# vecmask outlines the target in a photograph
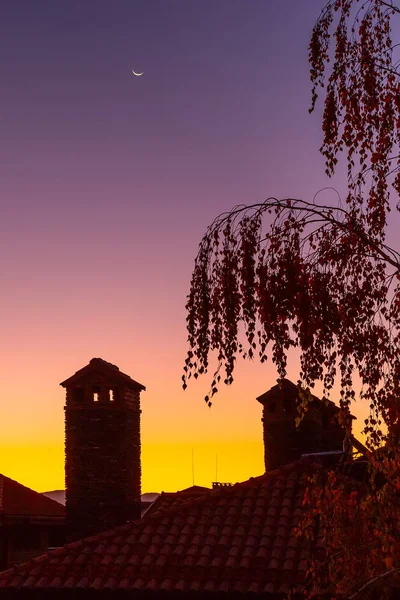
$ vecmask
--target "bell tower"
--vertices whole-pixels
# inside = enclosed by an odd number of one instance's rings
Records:
[[[299,400],[297,386],[288,379],[282,379],[279,383],[256,399],[263,405],[263,427],[265,472],[270,471],[301,458],[302,454],[310,453],[339,451],[343,450],[343,442],[345,438],[345,431],[339,424],[338,419],[339,409],[331,400],[326,404],[313,395],[307,411],[300,424],[296,427],[297,408]]]
[[[93,358],[88,365],[60,384],[66,389],[65,422],[65,474],[66,496],[66,526],[67,538],[71,541],[109,529],[140,517],[141,480],[140,393],[145,387],[120,371],[118,367],[99,358]]]

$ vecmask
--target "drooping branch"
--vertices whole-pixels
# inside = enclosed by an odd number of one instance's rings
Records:
[[[393,44],[391,20],[400,10],[394,3],[378,0],[367,0],[361,3],[356,0],[329,0],[315,25],[309,48],[310,74],[312,85],[312,103],[310,111],[314,110],[319,93],[324,92],[323,142],[321,152],[325,158],[327,175],[333,175],[341,152],[347,156],[349,183],[349,197],[355,196],[360,186],[370,186],[365,196],[365,214],[370,227],[383,237],[390,204],[390,193],[389,182],[393,183],[396,194],[400,192],[400,161],[399,157],[400,125],[400,80],[394,55],[397,44]]]
[[[400,8],[395,5],[391,2],[386,2],[383,0],[378,0],[379,4],[386,7],[395,12],[400,14]]]
[[[280,200],[276,198],[269,198],[264,202],[255,204],[248,206],[241,205],[233,209],[229,213],[224,213],[218,216],[209,227],[206,235],[212,236],[214,232],[221,229],[224,223],[231,221],[245,212],[259,210],[261,214],[266,210],[288,208],[295,213],[297,213],[300,219],[306,212],[307,216],[303,222],[308,225],[315,223],[330,224],[339,230],[345,232],[349,232],[349,223],[352,223],[356,234],[362,239],[366,246],[370,247],[389,265],[395,268],[396,272],[400,270],[400,254],[381,241],[377,241],[374,236],[369,233],[362,227],[358,227],[358,222],[353,219],[349,210],[344,209],[340,206],[334,207],[309,202],[302,199],[286,199]],[[268,203],[268,209],[266,209],[266,203]],[[316,219],[311,219],[313,215]]]
[[[358,397],[367,401],[371,412],[365,424],[369,485],[350,487],[331,471],[326,482],[313,482],[304,498],[311,519],[319,519],[326,555],[321,573],[314,569],[309,581],[318,593],[320,580],[335,597],[358,596],[400,570],[400,543],[398,536],[400,513],[400,254],[385,243],[387,218],[393,204],[393,186],[397,209],[400,190],[400,88],[398,46],[392,39],[392,19],[400,13],[400,9],[389,0],[329,0],[315,25],[309,48],[312,87],[312,112],[322,91],[324,100],[322,151],[328,176],[333,174],[342,155],[348,160],[348,192],[345,205],[332,206],[295,199],[268,198],[264,203],[238,207],[216,218],[201,241],[195,263],[187,305],[188,352],[184,367],[183,383],[208,371],[210,356],[215,355],[217,365],[207,403],[218,390],[222,377],[225,384],[231,384],[237,357],[273,361],[281,378],[285,376],[289,350],[296,347],[300,353],[300,384],[306,388],[321,380],[325,397],[338,382],[341,424],[346,428],[355,394],[354,378],[362,385]],[[300,398],[306,404],[309,393]]]
[[[398,412],[388,414],[389,398],[400,392],[400,313],[396,308],[400,302],[400,255],[385,244],[370,226],[358,203],[335,207],[294,199],[269,198],[264,203],[235,207],[231,212],[220,215],[209,227],[201,243],[195,264],[187,306],[187,321],[189,349],[184,368],[183,383],[184,389],[191,376],[197,377],[208,370],[210,353],[216,352],[218,364],[206,402],[217,392],[221,379],[221,368],[225,371],[224,384],[232,383],[236,357],[254,358],[257,351],[261,363],[271,357],[280,377],[285,377],[288,351],[296,347],[300,349],[301,370],[300,379],[305,386],[312,387],[317,379],[322,381],[327,396],[339,376],[342,411],[347,414],[354,398],[353,377],[357,371],[363,383],[363,395],[371,404],[371,423],[366,423],[371,443],[378,443],[382,436],[382,420],[387,424],[398,418]],[[239,334],[244,330],[244,340]]]
[[[366,583],[350,596],[349,596],[348,600],[353,600],[368,588],[375,584],[375,583],[396,573],[400,570],[399,568],[393,568],[389,570],[388,570],[369,580]]]

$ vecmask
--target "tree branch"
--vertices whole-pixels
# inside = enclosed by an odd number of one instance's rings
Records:
[[[366,583],[348,598],[348,600],[353,600],[360,593],[368,587],[380,579],[384,578],[396,572],[400,571],[400,568],[393,568],[388,571],[385,572],[370,580]]]

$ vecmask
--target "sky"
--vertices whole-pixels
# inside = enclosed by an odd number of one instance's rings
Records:
[[[261,406],[255,399],[277,382],[273,364],[238,363],[234,385],[221,390],[210,410],[203,401],[211,380],[204,375],[183,392],[181,378],[186,351],[185,302],[198,245],[208,225],[217,215],[240,203],[253,204],[270,196],[312,198],[319,189],[332,185],[345,195],[345,177],[341,171],[333,182],[326,178],[321,155],[320,109],[308,115],[311,97],[307,57],[308,37],[325,0],[122,0],[71,0],[67,2],[16,0],[3,5],[0,26],[1,86],[0,137],[0,268],[2,283],[0,322],[1,409],[0,414],[0,472],[40,491],[64,488],[64,390],[59,384],[97,356],[111,362],[148,388],[142,395],[142,492],[174,491],[194,484],[210,486],[212,481],[235,482],[263,473]],[[288,377],[298,380],[298,360],[289,363]],[[359,406],[354,413],[362,418],[366,408]]]

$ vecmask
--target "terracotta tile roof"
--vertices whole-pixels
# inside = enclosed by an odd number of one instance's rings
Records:
[[[6,516],[24,516],[47,517],[64,517],[65,510],[62,505],[39,493],[1,474],[0,475],[0,510]]]
[[[212,492],[213,489],[195,485],[177,492],[162,492],[150,505],[146,512],[146,516],[150,514],[154,515],[157,511],[164,511],[173,507],[180,506],[188,501]]]
[[[0,574],[0,595],[2,588],[73,589],[80,588],[106,590],[221,592],[286,593],[291,589],[301,590],[312,550],[310,541],[296,536],[295,528],[303,511],[303,495],[308,476],[318,468],[318,464],[303,459],[264,475],[230,487],[220,488],[167,509],[160,509],[141,520],[69,545]],[[315,523],[312,539],[317,540],[317,531]]]

